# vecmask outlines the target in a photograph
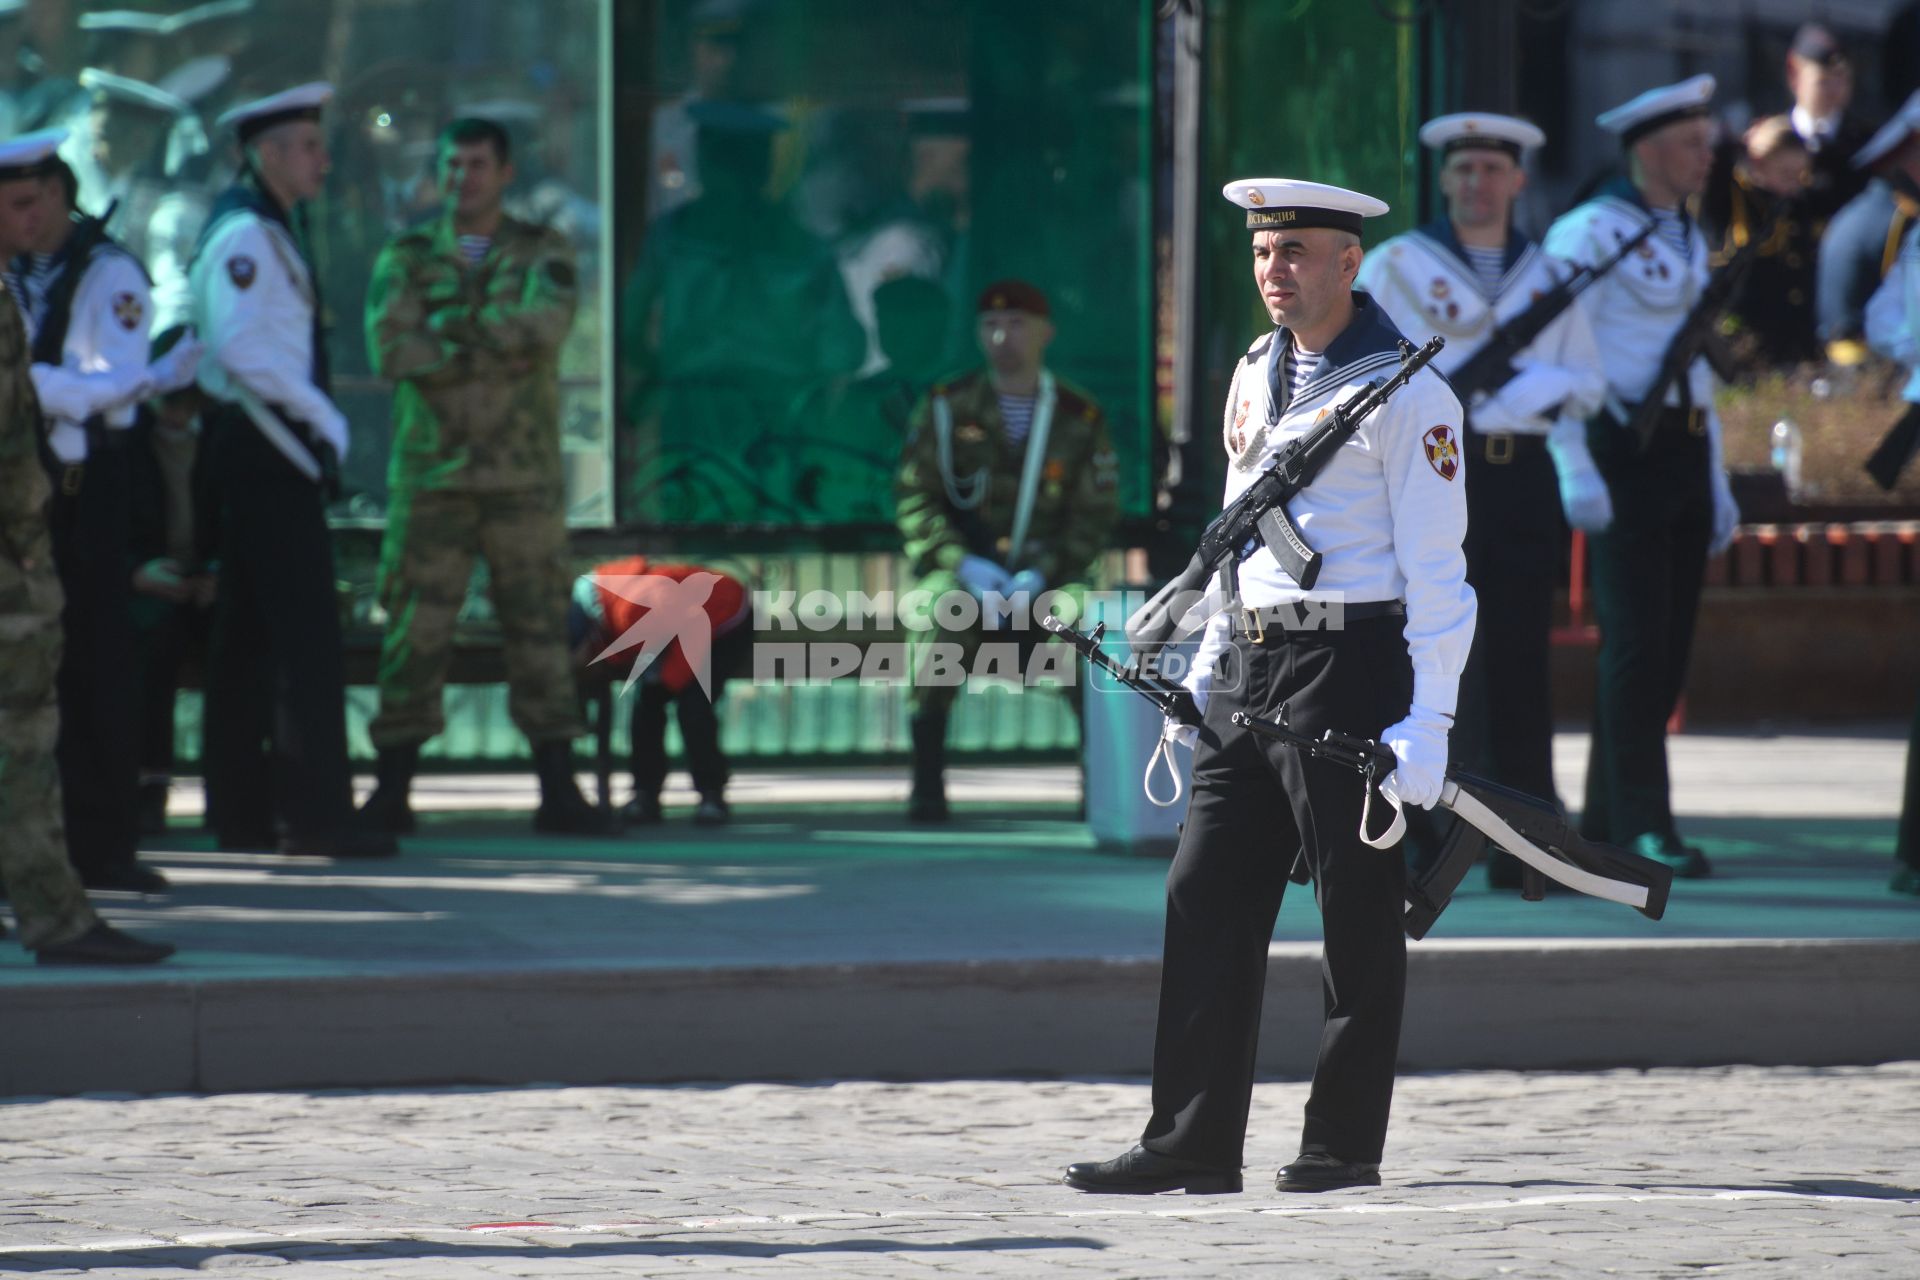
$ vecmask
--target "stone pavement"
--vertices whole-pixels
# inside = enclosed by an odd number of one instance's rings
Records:
[[[1130,1143],[1148,1104],[1143,1083],[1075,1080],[423,1091],[16,1100],[0,1109],[0,1272],[164,1279],[192,1273],[277,1268],[287,1277],[782,1276],[884,1277],[1563,1276],[1913,1277],[1920,1250],[1920,1062],[1868,1068],[1733,1068],[1572,1074],[1479,1072],[1406,1077],[1400,1084],[1383,1188],[1284,1198],[1271,1189],[1272,1170],[1290,1155],[1306,1086],[1265,1082],[1254,1099],[1245,1195],[1092,1198],[1057,1185],[1065,1161],[1111,1155]]]

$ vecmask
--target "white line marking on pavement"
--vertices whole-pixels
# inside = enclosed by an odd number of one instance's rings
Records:
[[[1763,1190],[1728,1190],[1703,1194],[1600,1192],[1515,1197],[1448,1203],[1269,1204],[1155,1209],[1107,1208],[1052,1210],[851,1212],[679,1219],[659,1218],[587,1223],[506,1221],[458,1226],[426,1225],[375,1230],[363,1225],[310,1226],[275,1232],[218,1231],[189,1233],[167,1238],[149,1236],[95,1241],[0,1246],[0,1257],[69,1252],[129,1252],[188,1246],[219,1246],[321,1240],[374,1245],[395,1240],[428,1237],[460,1238],[477,1234],[584,1235],[644,1231],[660,1236],[749,1227],[813,1227],[842,1222],[925,1224],[1094,1219],[1190,1219],[1224,1217],[1481,1213],[1565,1205],[1679,1203],[1694,1205],[1727,1205],[1760,1200],[1909,1206],[1911,1198]],[[910,1252],[916,1245],[903,1241],[898,1248]]]

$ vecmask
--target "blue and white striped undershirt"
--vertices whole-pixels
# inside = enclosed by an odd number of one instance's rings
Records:
[[[1497,294],[1500,281],[1504,273],[1505,247],[1490,247],[1462,245],[1466,257],[1485,293],[1491,296]]]
[[[478,264],[486,255],[490,248],[491,238],[487,236],[464,234],[458,237],[458,247],[462,257],[469,266]]]
[[[1037,396],[1015,396],[1003,392],[996,395],[1009,442],[1018,446],[1024,442],[1031,430],[1037,400]]]
[[[1288,380],[1290,388],[1289,402],[1298,397],[1305,386],[1317,375],[1323,362],[1323,353],[1304,352],[1291,342],[1284,356],[1283,372]]]
[[[1690,255],[1690,244],[1688,224],[1677,210],[1667,209],[1651,209],[1656,228],[1655,234],[1668,243],[1684,257]]]

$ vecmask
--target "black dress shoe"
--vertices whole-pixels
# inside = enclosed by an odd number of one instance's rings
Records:
[[[130,863],[111,867],[86,870],[79,873],[83,886],[90,890],[132,892],[150,895],[164,895],[170,892],[171,886],[165,876],[158,871],[137,863]]]
[[[313,856],[347,860],[392,858],[400,852],[398,842],[392,833],[356,827],[315,834],[290,833],[278,841],[278,853],[293,856]]]
[[[170,944],[140,939],[115,929],[103,922],[97,922],[88,932],[65,942],[45,945],[36,949],[36,962],[42,965],[128,965],[151,964],[164,960],[174,954],[176,948]]]
[[[722,798],[717,796],[701,796],[693,816],[694,825],[709,826],[724,825],[729,823],[731,819],[730,805]]]
[[[1379,1186],[1379,1164],[1347,1161],[1328,1153],[1306,1153],[1278,1172],[1275,1189],[1282,1192],[1317,1192],[1355,1186]]]
[[[1920,896],[1920,869],[1902,866],[1894,875],[1889,883],[1889,890],[1894,893],[1909,896]]]
[[[1224,1170],[1164,1155],[1137,1146],[1117,1158],[1101,1162],[1076,1163],[1068,1167],[1062,1179],[1067,1185],[1084,1191],[1123,1194],[1152,1194],[1176,1190],[1192,1194],[1218,1194],[1237,1193],[1242,1190],[1242,1176],[1238,1169]]]
[[[1711,866],[1703,852],[1696,847],[1681,843],[1678,839],[1655,832],[1649,832],[1636,837],[1631,852],[1670,867],[1677,878],[1707,878],[1711,873]]]
[[[655,825],[663,821],[664,817],[663,807],[658,796],[636,794],[619,811],[620,818],[626,825]]]

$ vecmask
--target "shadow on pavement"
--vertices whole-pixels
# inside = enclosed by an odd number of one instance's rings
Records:
[[[1456,1190],[1473,1187],[1504,1188],[1516,1191],[1539,1189],[1560,1189],[1586,1191],[1607,1188],[1625,1191],[1643,1191],[1713,1193],[1759,1193],[1826,1196],[1913,1203],[1920,1203],[1920,1189],[1846,1179],[1805,1179],[1779,1182],[1739,1184],[1628,1182],[1610,1182],[1557,1179],[1495,1180],[1445,1178],[1397,1184],[1404,1189],[1444,1188]]]
[[[805,1243],[780,1243],[747,1239],[709,1238],[681,1242],[661,1239],[583,1242],[576,1244],[499,1243],[473,1244],[405,1238],[378,1241],[265,1243],[227,1246],[173,1246],[109,1251],[81,1249],[8,1257],[5,1270],[27,1273],[61,1271],[84,1273],[108,1269],[201,1270],[243,1265],[248,1258],[274,1258],[289,1262],[340,1262],[443,1259],[454,1264],[497,1258],[607,1259],[687,1256],[757,1258],[836,1253],[883,1255],[989,1253],[1050,1249],[1105,1250],[1107,1243],[1086,1237],[1009,1237],[930,1242],[864,1237],[849,1237]]]

